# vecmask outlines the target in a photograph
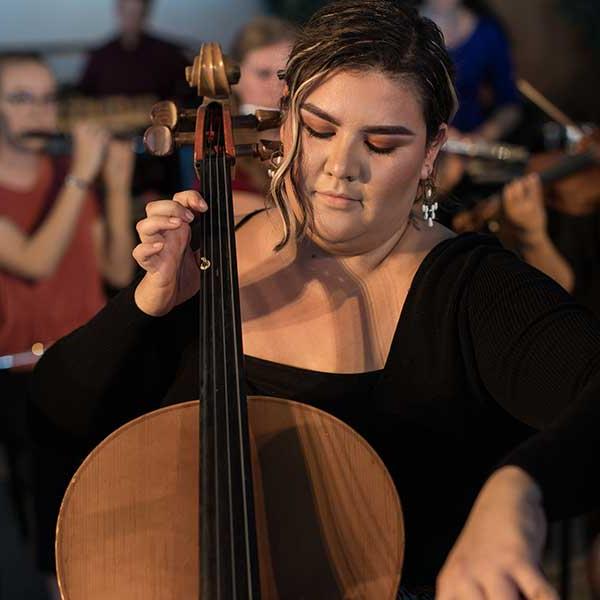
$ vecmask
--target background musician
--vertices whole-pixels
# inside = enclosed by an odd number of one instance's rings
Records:
[[[128,143],[111,141],[107,132],[92,123],[78,124],[73,131],[73,154],[70,160],[55,159],[44,153],[44,139],[23,137],[29,131],[55,132],[56,128],[56,85],[53,75],[42,61],[34,55],[0,55],[0,356],[23,352],[36,343],[47,345],[84,323],[105,304],[104,281],[116,289],[128,285],[133,272],[130,191],[133,155]],[[32,533],[26,508],[31,489],[26,420],[26,398],[30,375],[30,368],[18,372],[0,371],[0,440],[6,451],[10,469],[12,491],[23,535]],[[104,208],[101,212],[94,189],[94,182],[100,173],[104,189]]]
[[[84,67],[77,89],[84,95],[92,97],[118,96],[139,97],[154,96],[158,99],[178,99],[184,102],[192,100],[184,75],[188,61],[183,52],[177,45],[149,33],[146,28],[153,0],[114,0],[117,23],[117,31],[114,37],[91,52]],[[142,204],[161,195],[171,194],[180,188],[181,173],[176,155],[161,162],[149,156],[139,155],[136,161],[132,186],[132,191],[136,204]]]
[[[557,249],[548,232],[548,219],[541,182],[537,174],[532,174],[509,183],[503,190],[503,214],[506,220],[506,225],[516,240],[521,255],[525,261],[542,271],[559,283],[567,292],[573,292],[575,285],[575,274],[570,264]]]
[[[598,269],[600,262],[600,214],[596,209],[586,215],[577,215],[567,214],[547,205],[546,194],[542,186],[538,175],[531,174],[511,182],[504,188],[502,205],[503,215],[501,235],[507,235],[525,261],[539,269],[557,281],[581,303],[593,311],[596,315],[600,315],[600,285],[598,275]],[[571,200],[576,202],[576,198],[572,196]]]
[[[153,0],[115,0],[115,10],[117,21],[117,31],[114,37],[90,53],[79,83],[80,92],[90,96],[125,95],[130,96],[137,95],[154,94],[160,99],[175,98],[180,92],[187,93],[187,85],[182,74],[188,63],[183,51],[176,45],[148,33],[146,27]]]
[[[272,16],[260,16],[250,21],[237,32],[232,41],[230,55],[240,66],[241,76],[239,83],[234,87],[236,110],[238,114],[253,114],[257,109],[278,109],[284,83],[277,76],[279,70],[284,68],[297,32],[296,26],[280,18]],[[232,183],[234,192],[236,215],[243,215],[264,207],[270,181],[267,172],[269,165],[260,163],[256,160],[242,158],[237,161],[235,178]],[[266,131],[258,136],[267,139],[273,135],[273,131]],[[248,142],[256,141],[256,132],[251,132]]]
[[[448,134],[449,139],[494,142],[505,138],[518,124],[521,114],[519,95],[514,81],[513,64],[507,39],[499,23],[483,0],[425,0],[419,4],[422,14],[432,19],[441,28],[448,51],[453,61],[456,73],[456,90],[460,107],[452,122]],[[444,155],[439,167],[438,184],[442,190],[450,191],[462,180],[464,171],[464,159],[454,155]],[[459,190],[458,195],[461,200],[466,190]]]

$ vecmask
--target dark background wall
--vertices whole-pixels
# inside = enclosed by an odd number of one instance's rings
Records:
[[[564,111],[577,120],[600,122],[600,0],[488,0],[490,5],[502,20],[511,39],[518,75],[527,80]]]

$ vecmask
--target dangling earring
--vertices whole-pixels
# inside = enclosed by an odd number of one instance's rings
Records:
[[[267,171],[268,177],[272,178],[279,167],[283,159],[283,154],[281,150],[275,150],[271,155],[269,162],[270,166]]]
[[[428,177],[423,183],[423,190],[422,209],[424,218],[427,222],[429,227],[433,227],[433,221],[435,218],[438,207],[437,201],[434,201],[435,190],[435,186],[431,177]]]

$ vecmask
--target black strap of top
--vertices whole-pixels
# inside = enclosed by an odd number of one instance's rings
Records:
[[[266,208],[260,208],[262,209],[257,209],[243,216],[241,220],[235,225],[235,230],[237,230],[254,216],[259,213],[263,212],[267,210]]]

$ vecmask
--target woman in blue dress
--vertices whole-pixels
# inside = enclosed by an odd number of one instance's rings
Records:
[[[513,67],[508,40],[501,26],[487,7],[479,0],[424,0],[420,7],[423,15],[433,19],[443,32],[447,48],[456,69],[456,88],[460,107],[449,130],[449,139],[493,142],[505,138],[518,124],[521,114],[518,91],[515,84]],[[439,185],[442,189],[451,190],[461,179],[464,171],[463,161],[457,157],[447,157],[440,171]]]

